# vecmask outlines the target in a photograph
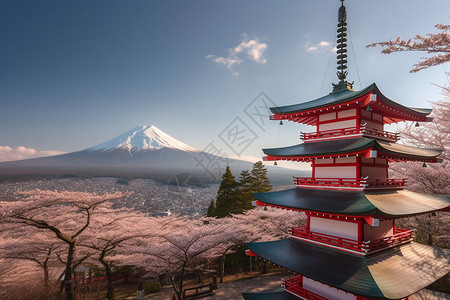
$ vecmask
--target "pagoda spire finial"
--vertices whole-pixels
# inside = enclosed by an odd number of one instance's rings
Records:
[[[337,47],[337,76],[339,80],[340,80],[338,84],[333,84],[333,92],[335,92],[347,89],[352,89],[352,84],[346,81],[346,77],[348,73],[347,70],[347,19],[346,7],[344,5],[344,0],[339,0],[341,1],[341,5],[338,12]]]

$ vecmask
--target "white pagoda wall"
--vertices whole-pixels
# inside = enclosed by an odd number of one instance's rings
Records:
[[[336,129],[349,128],[356,127],[356,119],[352,119],[354,120],[349,120],[333,122],[321,124],[319,124],[318,129],[319,127],[319,131],[331,130]]]
[[[322,131],[329,130],[347,128],[356,127],[357,123],[357,119],[345,120],[341,120],[345,118],[356,117],[356,109],[347,109],[349,110],[344,110],[336,112],[332,112],[319,115],[318,119],[319,119],[318,131]],[[321,124],[321,122],[328,122],[330,123],[325,123]],[[335,120],[335,122],[329,122]]]
[[[387,178],[387,168],[385,167],[371,167],[363,166],[361,169],[361,176],[363,177],[367,177],[370,179],[382,179]]]
[[[310,221],[310,231],[320,233],[327,234],[335,236],[354,240],[358,240],[358,227],[357,223],[354,223],[324,218],[315,217],[311,216]]]
[[[382,122],[383,120],[381,115],[373,112],[371,111],[367,111],[364,109],[362,110],[361,111],[361,125],[366,124],[365,127],[368,128],[372,128],[376,129],[383,130],[383,124],[377,122]]]
[[[313,280],[306,277],[303,277],[303,288],[315,293],[328,299],[345,300],[356,299],[356,296],[352,294],[347,293],[343,291],[322,283]]]
[[[356,178],[356,167],[354,166],[328,167],[320,167],[316,166],[315,169],[315,177],[318,178]]]
[[[393,229],[393,220],[380,220],[379,225],[380,226],[374,227],[366,223],[365,223],[363,227],[364,229],[364,240],[366,241],[371,240],[371,241],[385,237],[390,236],[394,234]]]

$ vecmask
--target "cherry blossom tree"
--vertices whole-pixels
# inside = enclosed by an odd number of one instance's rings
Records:
[[[75,253],[80,236],[89,226],[94,218],[99,217],[97,213],[101,207],[111,208],[111,202],[126,195],[118,192],[114,193],[101,195],[83,192],[73,192],[65,191],[61,192],[53,191],[46,191],[36,190],[21,192],[18,196],[23,197],[12,201],[0,201],[0,222],[3,223],[15,224],[17,226],[29,226],[38,230],[51,233],[58,239],[66,245],[66,256],[64,278],[64,288],[67,299],[74,299],[72,283],[72,273],[75,257]]]
[[[426,164],[414,162],[409,162],[395,163],[391,165],[391,169],[393,177],[406,177],[408,180],[408,189],[426,193],[450,195],[450,188],[449,184],[450,178],[450,92],[445,90],[447,100],[433,103],[433,114],[432,112],[433,121],[428,123],[421,123],[420,127],[415,127],[414,124],[406,124],[398,129],[401,135],[403,143],[421,148],[443,149],[443,153],[439,156],[443,161],[440,163],[432,163]]]
[[[214,220],[227,229],[223,234],[227,234],[228,238],[216,248],[216,252],[220,255],[219,273],[220,283],[223,282],[225,260],[227,254],[231,253],[247,242],[262,241],[270,241],[288,237],[289,231],[293,226],[297,226],[305,221],[305,213],[275,208],[266,208],[258,207],[247,211],[242,214],[236,214],[231,217]]]
[[[1,235],[0,236],[0,258],[11,260],[15,262],[18,260],[26,260],[34,263],[43,270],[43,295],[49,295],[50,278],[50,268],[59,262],[58,258],[62,252],[63,245],[60,240],[57,239],[47,233],[41,232],[35,232],[29,228],[18,228],[15,230],[8,231]]]
[[[158,228],[153,229],[160,234],[148,238],[147,242],[135,247],[132,251],[136,254],[132,259],[133,262],[145,267],[148,272],[155,275],[168,274],[169,276],[175,293],[179,300],[183,298],[184,281],[187,274],[205,269],[212,259],[218,257],[217,247],[228,240],[227,229],[223,224],[213,224],[214,219],[208,218],[196,219],[192,220],[185,217],[173,216],[163,218],[160,218],[160,223]],[[121,256],[116,257],[126,263],[126,259]]]
[[[379,42],[368,45],[365,47],[374,47],[379,46],[383,48],[382,53],[386,54],[390,54],[394,52],[413,51],[425,52],[433,56],[426,58],[414,65],[414,68],[409,72],[414,73],[427,68],[445,63],[450,61],[450,33],[449,35],[450,25],[438,24],[434,26],[441,32],[428,34],[426,36],[416,35],[415,39],[404,40],[399,37],[395,40],[391,40],[383,42]]]
[[[108,208],[100,207],[96,213],[101,214],[102,218],[95,218],[92,223],[81,236],[82,240],[78,246],[88,248],[104,270],[107,278],[107,289],[106,298],[110,300],[114,299],[114,288],[112,270],[115,255],[130,255],[136,245],[142,242],[142,239],[155,235],[154,231],[159,224],[155,218],[146,217],[141,213],[129,210],[112,210]],[[127,263],[132,264],[132,262]]]

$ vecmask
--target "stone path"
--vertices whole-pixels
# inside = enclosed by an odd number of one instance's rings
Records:
[[[215,295],[204,297],[198,299],[211,300],[238,300],[243,299],[242,292],[258,292],[266,290],[270,288],[279,287],[281,282],[282,274],[277,274],[275,275],[269,275],[261,276],[254,278],[238,280],[224,283],[219,285],[219,288],[215,291]],[[161,292],[146,296],[143,298],[146,299],[170,300],[173,293],[173,289],[170,287],[164,287]]]

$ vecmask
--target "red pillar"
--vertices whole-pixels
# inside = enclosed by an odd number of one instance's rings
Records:
[[[361,242],[364,240],[364,219],[360,218],[358,220],[358,241]]]

